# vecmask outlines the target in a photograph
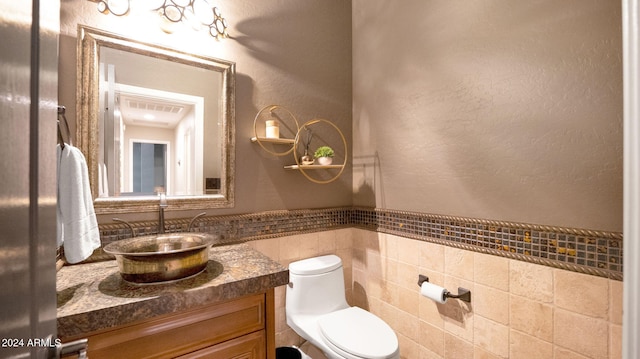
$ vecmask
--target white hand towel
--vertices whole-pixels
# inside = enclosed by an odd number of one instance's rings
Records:
[[[88,258],[94,250],[100,247],[100,240],[98,226],[93,205],[93,200],[89,184],[88,171],[85,159],[81,151],[66,143],[64,149],[57,148],[59,161],[57,172],[58,187],[57,210],[58,227],[57,232],[57,241],[59,246],[64,244],[65,259],[70,263],[78,263]]]

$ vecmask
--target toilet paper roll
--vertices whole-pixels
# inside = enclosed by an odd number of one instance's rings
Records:
[[[448,291],[444,288],[430,283],[425,281],[421,285],[421,295],[439,303],[443,304],[447,301],[447,297],[444,294]]]

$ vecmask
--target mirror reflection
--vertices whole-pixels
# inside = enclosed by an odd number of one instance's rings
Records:
[[[100,197],[132,195],[152,195],[158,192],[164,192],[168,195],[201,195],[207,193],[216,193],[219,189],[221,156],[219,142],[220,137],[218,97],[222,82],[221,73],[111,48],[103,47],[100,52],[100,110],[99,118],[103,119],[100,129],[99,177]],[[219,185],[207,188],[207,179]],[[154,69],[153,73],[137,69]],[[204,163],[208,164],[205,172]]]
[[[234,63],[182,53],[168,49],[137,42],[89,28],[81,28],[82,61],[79,76],[82,80],[83,89],[80,97],[79,144],[87,158],[97,213],[136,211],[157,201],[157,194],[163,191],[178,209],[233,206],[233,171]],[[125,204],[129,210],[120,209]]]

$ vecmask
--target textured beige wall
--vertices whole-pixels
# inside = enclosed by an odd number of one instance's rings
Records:
[[[230,24],[231,38],[217,43],[206,35],[184,31],[167,35],[149,18],[144,22],[134,16],[123,18],[98,14],[94,3],[84,0],[72,0],[62,3],[61,20],[60,102],[73,112],[75,101],[75,36],[78,22],[188,51],[233,60],[237,65],[237,131],[236,208],[228,210],[211,210],[210,215],[280,209],[329,207],[354,204],[401,210],[616,231],[622,230],[622,99],[620,3],[608,1],[590,0],[543,1],[515,3],[504,0],[467,3],[407,0],[400,7],[383,0],[353,1],[353,12],[348,1],[221,1],[219,5]],[[334,120],[353,142],[353,180],[349,167],[338,181],[322,186],[311,183],[298,173],[283,171],[282,166],[291,162],[290,158],[273,158],[248,141],[255,112],[264,106],[275,103],[291,108],[302,122],[317,116]],[[154,218],[153,214],[135,214],[127,218]],[[170,218],[191,214],[168,212]]]
[[[475,252],[468,251],[397,236],[352,228],[249,242],[256,249],[285,265],[295,260],[332,253],[342,257],[345,268],[345,282],[349,304],[365,308],[385,320],[399,336],[401,358],[423,358],[444,359],[477,358],[493,359],[602,358],[621,359],[622,321],[622,282]],[[431,282],[456,292],[458,285],[471,290],[473,301],[469,304],[456,300],[449,300],[444,304],[438,304],[420,295],[417,283],[419,273],[427,275]],[[276,288],[276,345],[300,345],[303,341],[286,325],[285,306],[285,287]]]
[[[61,3],[60,102],[68,107],[73,129],[75,126],[75,49],[77,24],[83,24],[185,51],[235,61],[237,70],[236,107],[236,174],[235,208],[228,210],[207,210],[209,215],[256,212],[267,210],[351,206],[351,168],[347,168],[338,180],[328,185],[313,184],[297,172],[283,170],[284,165],[295,163],[293,157],[272,157],[248,140],[253,136],[253,120],[257,112],[266,105],[276,104],[284,106],[293,112],[302,123],[318,116],[333,121],[351,139],[351,2],[339,0],[314,0],[310,1],[282,0],[243,1],[225,0],[215,1],[229,24],[230,39],[218,42],[206,34],[186,30],[167,35],[159,28],[156,14],[150,12],[142,15],[138,8],[133,8],[130,16],[120,18],[97,13],[95,3],[85,0],[68,0]],[[128,214],[125,219],[155,219],[155,214]],[[186,217],[193,214],[176,212],[168,210],[167,217]],[[132,1],[132,6],[140,6],[145,1]],[[100,220],[111,220],[109,215]]]
[[[353,88],[354,204],[449,215],[616,231],[622,231],[622,100],[621,11],[619,2],[594,0],[532,1],[487,0],[474,2],[407,0],[400,5],[385,0],[353,0]]]

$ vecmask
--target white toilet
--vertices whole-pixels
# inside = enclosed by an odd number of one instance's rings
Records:
[[[349,307],[345,297],[342,260],[334,254],[292,262],[289,266],[290,282],[286,294],[286,314],[287,324],[299,335],[323,351],[328,359],[399,359],[399,348],[397,336],[390,326],[374,314],[357,307]]]

